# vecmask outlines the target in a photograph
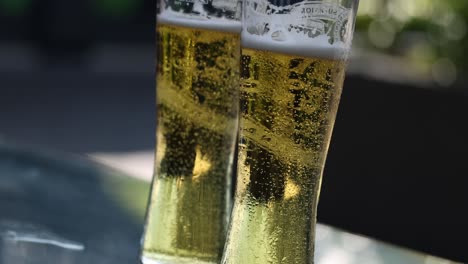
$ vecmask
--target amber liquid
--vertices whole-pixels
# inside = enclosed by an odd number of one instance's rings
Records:
[[[157,26],[159,45],[157,75],[157,106],[158,110],[157,141],[154,178],[150,202],[148,207],[142,257],[144,263],[219,263],[224,245],[231,206],[231,171],[235,141],[237,133],[240,41],[239,34],[214,30],[205,30],[164,24]]]
[[[316,213],[324,165],[340,97],[343,83],[345,63],[340,61],[280,54],[272,52],[249,49],[243,49],[241,63],[241,87],[240,94],[241,110],[237,190],[227,242],[222,264],[238,264],[242,263],[255,264],[304,264],[313,263],[313,259]]]

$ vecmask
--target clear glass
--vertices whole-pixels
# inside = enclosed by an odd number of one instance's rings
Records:
[[[247,263],[252,264],[282,264],[313,263],[316,216],[323,170],[341,94],[347,60],[352,40],[358,1],[332,1],[244,0],[243,12],[240,103],[240,129],[237,185],[231,222],[222,263],[227,264]]]
[[[219,263],[222,254],[232,202],[231,181],[231,172],[238,120],[238,99],[240,51],[240,20],[241,4],[236,0],[162,0],[159,5],[157,19],[157,105],[157,140],[153,184],[146,219],[145,233],[143,238],[142,263]]]

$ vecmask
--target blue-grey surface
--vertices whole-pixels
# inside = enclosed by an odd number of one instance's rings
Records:
[[[82,263],[117,264],[138,263],[139,241],[143,226],[142,214],[133,215],[124,201],[118,199],[113,193],[120,186],[129,186],[119,195],[124,196],[127,191],[143,199],[138,200],[136,206],[142,212],[148,190],[148,184],[141,184],[118,173],[110,171],[83,160],[77,159],[71,161],[58,155],[35,155],[26,151],[14,150],[0,146],[0,264],[35,264],[54,263],[69,264]]]
[[[117,264],[138,263],[139,240],[143,225],[143,215],[149,184],[139,181],[80,158],[64,157],[57,153],[39,154],[0,145],[0,213],[0,264],[42,264],[47,263],[78,264]],[[320,224],[317,229],[317,237],[316,264],[452,264],[452,262],[399,248],[364,237],[352,234]]]

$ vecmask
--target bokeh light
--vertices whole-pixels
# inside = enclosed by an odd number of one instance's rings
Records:
[[[450,87],[465,76],[461,73],[468,70],[468,38],[467,34],[468,28],[467,24],[468,18],[468,1],[462,0],[448,0],[444,1],[430,0],[361,0],[357,24],[359,39],[355,44],[360,51],[364,50],[368,52],[377,52],[390,55],[403,60],[408,65],[427,77],[436,87]]]

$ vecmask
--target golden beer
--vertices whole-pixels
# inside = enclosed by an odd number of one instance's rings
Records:
[[[344,80],[345,60],[332,60],[320,57],[310,57],[283,54],[278,52],[243,48],[241,61],[240,120],[240,133],[237,188],[230,229],[222,264],[302,264],[313,263],[313,255],[316,213],[323,169]],[[317,55],[325,55],[319,51]]]
[[[158,50],[157,81],[157,108],[158,112],[157,137],[154,178],[146,222],[142,256],[143,263],[219,263],[224,245],[231,206],[231,168],[237,129],[240,43],[239,31],[240,23],[226,27],[207,26],[205,23],[202,28],[184,21],[175,23],[158,20],[157,33],[159,45]]]

